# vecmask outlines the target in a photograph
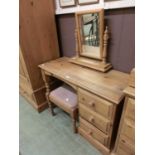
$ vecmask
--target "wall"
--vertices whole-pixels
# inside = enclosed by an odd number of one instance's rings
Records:
[[[112,63],[114,69],[125,72],[130,72],[130,71],[135,65],[135,9],[133,8],[127,8],[129,9],[125,9],[107,10],[105,12],[105,24],[109,26],[110,34],[111,38],[109,42],[108,55],[108,61]],[[56,16],[58,32],[60,49],[61,53],[62,56],[66,56],[71,57],[75,55],[75,39],[74,35],[75,25],[75,21],[74,14],[64,14],[62,15],[58,15]]]
[[[135,5],[135,0],[98,0],[98,3],[96,3],[89,5],[81,5],[77,3],[76,4],[75,6],[66,7],[64,8],[60,7],[60,2],[59,0],[55,0],[56,8],[56,14],[61,14],[74,13],[78,11],[83,11],[88,9],[89,6],[89,10],[101,9],[104,8],[104,10],[108,9],[112,9],[125,8],[134,7]]]

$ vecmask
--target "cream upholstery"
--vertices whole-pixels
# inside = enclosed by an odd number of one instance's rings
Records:
[[[67,85],[62,85],[64,86],[61,86],[54,90],[50,93],[49,97],[51,101],[54,101],[54,103],[59,103],[59,105],[67,106],[69,108],[75,109],[77,106],[77,96],[73,89]]]

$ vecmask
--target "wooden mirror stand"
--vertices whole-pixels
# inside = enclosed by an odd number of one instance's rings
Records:
[[[70,62],[93,69],[103,72],[105,72],[109,70],[113,66],[109,63],[107,63],[107,49],[109,36],[108,31],[108,27],[106,26],[105,30],[104,30],[103,17],[103,10],[97,10],[93,11],[89,11],[81,12],[76,13],[75,18],[76,16],[76,27],[75,31],[76,49],[76,56],[70,59]],[[94,27],[98,27],[98,38],[100,38],[96,41],[100,42],[96,45],[88,45],[88,42],[86,46],[89,46],[87,54],[84,53],[82,47],[85,46],[84,43],[85,39],[86,40],[82,34],[84,30],[83,30],[82,26],[84,25],[80,24],[85,22],[81,21],[84,16],[92,15],[91,17],[95,14],[99,15],[98,16],[97,18],[98,22],[96,22],[98,25]],[[96,52],[98,52],[98,55],[93,54],[96,53],[95,49],[100,49]],[[91,39],[93,37],[91,36],[87,36],[87,39]],[[93,38],[97,38],[97,34],[96,36]],[[103,33],[103,29],[104,31]]]

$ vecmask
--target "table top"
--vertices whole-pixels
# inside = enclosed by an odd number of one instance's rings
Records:
[[[123,90],[128,86],[129,74],[114,70],[111,70],[106,73],[105,73],[91,69],[81,66],[74,64],[70,62],[69,61],[70,58],[64,57],[58,59],[50,61],[40,65],[39,66],[41,69],[47,72],[53,76],[65,82],[65,81],[72,84],[73,85],[82,88],[99,96],[103,98],[116,104],[119,104],[122,99],[124,96]]]

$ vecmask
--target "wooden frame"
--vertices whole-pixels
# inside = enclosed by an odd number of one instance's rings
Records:
[[[90,55],[92,56],[88,56],[95,59],[97,59],[102,60],[103,52],[102,53],[103,49],[103,33],[104,27],[103,18],[104,14],[103,10],[99,9],[100,10],[86,11],[78,12],[75,14],[76,20],[77,35],[79,47],[79,55],[89,57],[83,53],[82,48],[82,37],[80,33],[81,29],[81,19],[80,21],[81,16],[85,14],[98,13],[99,15],[99,32],[100,36],[99,37],[100,45],[99,49],[100,47],[100,52],[99,57],[95,56]]]
[[[100,1],[98,0],[78,0],[78,4],[81,5],[85,5],[98,3]]]
[[[63,57],[56,60],[47,62],[43,64],[39,65],[43,73],[42,73],[46,88],[46,96],[49,96],[49,85],[51,85],[48,80],[48,76],[58,79],[68,84],[76,90],[78,95],[79,121],[78,132],[82,135],[99,150],[104,154],[109,155],[112,148],[111,146],[115,139],[115,134],[117,130],[117,127],[120,115],[120,111],[122,107],[122,101],[124,97],[124,93],[121,91],[127,86],[129,75],[118,71],[112,70],[107,73],[103,73],[73,64],[69,62],[70,58]],[[85,106],[86,115],[82,117],[81,112],[81,105]],[[97,126],[101,123],[99,122],[106,122],[101,126]],[[49,102],[49,107],[54,105]],[[106,132],[102,132],[102,126]],[[50,111],[52,112],[53,107],[50,107]],[[104,141],[104,137],[107,138],[107,141]],[[81,122],[81,117],[85,121]],[[75,123],[74,119],[72,123]],[[110,125],[105,125],[107,123]],[[85,126],[87,128],[82,128]],[[87,121],[87,124],[84,123]],[[46,99],[49,100],[49,98]]]
[[[104,14],[103,9],[97,9],[99,10],[90,11],[86,11],[78,12],[75,14],[76,22],[75,36],[76,46],[76,56],[70,59],[70,62],[93,69],[103,72],[105,72],[112,68],[112,65],[109,63],[107,63],[107,51],[109,35],[108,29],[107,25],[105,29],[104,28]],[[80,25],[81,20],[78,20],[82,17],[80,16],[86,14],[91,14],[93,13],[99,13],[99,19],[100,29],[99,33],[100,43],[98,47],[100,51],[99,55],[97,52],[97,55],[95,54],[94,53],[95,50],[93,46],[92,45],[93,49],[89,47],[86,53],[84,50],[85,53],[82,52],[82,47],[81,30],[81,23]]]
[[[66,7],[75,6],[76,5],[76,1],[74,0],[69,0],[71,1],[65,0],[59,0],[60,6],[60,7],[64,8],[62,7]]]

